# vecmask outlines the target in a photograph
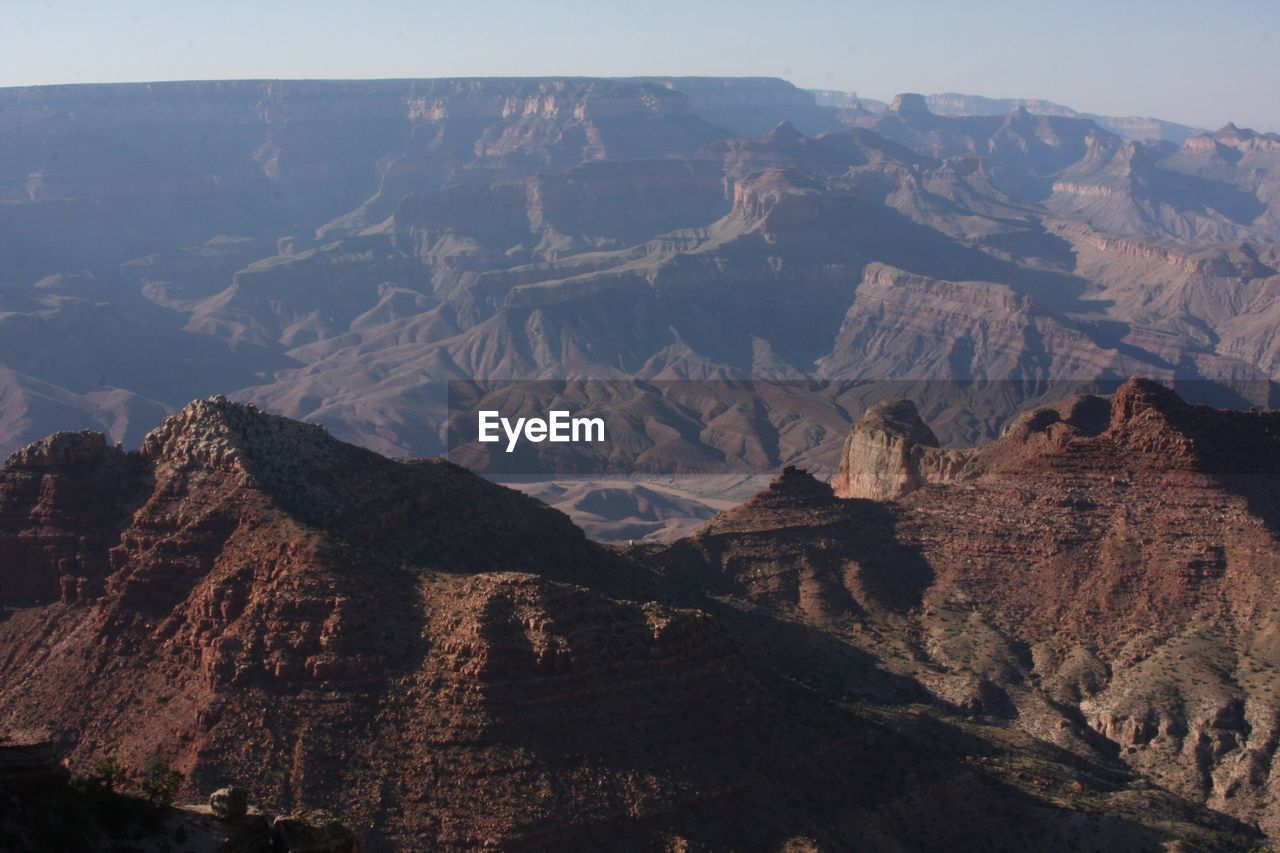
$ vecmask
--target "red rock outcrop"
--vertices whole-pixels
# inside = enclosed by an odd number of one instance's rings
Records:
[[[839,466],[831,484],[833,492],[839,498],[863,498],[875,500],[894,500],[928,483],[953,482],[965,476],[970,453],[942,449],[934,433],[921,419],[913,403],[908,400],[890,399],[877,404],[869,409],[849,433],[840,456]]]
[[[45,555],[0,563],[9,578],[0,623],[0,716],[17,726],[46,725],[76,771],[107,755],[132,768],[158,753],[187,777],[185,794],[199,797],[233,779],[271,811],[332,810],[377,846],[403,849],[687,843],[717,846],[806,844],[815,835],[836,848],[870,836],[887,845],[948,847],[976,837],[1005,848],[1036,839],[1056,850],[1095,836],[1134,846],[1210,832],[1245,838],[1249,830],[1204,814],[1198,827],[1176,816],[1167,795],[1143,795],[1154,820],[1132,822],[1099,790],[1108,813],[1086,827],[1041,793],[1020,794],[974,770],[965,746],[936,747],[938,721],[886,728],[829,693],[823,668],[849,662],[850,646],[808,635],[798,622],[721,605],[691,586],[691,557],[724,563],[711,587],[744,583],[755,600],[833,629],[854,613],[902,613],[929,582],[895,538],[896,511],[874,501],[837,501],[826,486],[792,469],[770,491],[716,521],[699,537],[643,558],[594,547],[557,512],[443,462],[398,463],[333,440],[322,430],[215,398],[193,403],[148,436],[139,452],[123,453],[87,436],[60,436],[24,452],[0,472],[0,539],[6,554]],[[894,684],[859,663],[855,679],[867,696],[920,698],[921,688]],[[91,578],[73,597],[48,578]],[[74,543],[75,564],[52,559]],[[918,819],[922,796],[931,817]]]
[[[560,513],[443,462],[397,463],[331,439],[324,431],[215,398],[193,403],[149,435],[138,453],[112,451],[96,438],[59,436],[21,453],[0,473],[5,615],[0,621],[0,716],[19,725],[46,724],[78,770],[107,754],[132,767],[157,752],[185,774],[193,796],[235,779],[249,787],[253,800],[277,811],[322,807],[346,816],[378,843],[402,848],[582,844],[594,839],[652,839],[673,828],[724,840],[785,831],[795,817],[724,804],[765,802],[821,749],[846,755],[849,722],[839,712],[765,683],[706,613],[678,606],[610,597],[609,591],[644,595],[647,571],[589,543]],[[722,808],[737,818],[692,823],[686,812]],[[92,580],[66,595],[68,576]],[[741,747],[774,740],[768,752]]]
[[[1185,403],[1172,391],[1149,380],[1127,381],[1110,400],[1085,395],[1027,413],[998,441],[966,452],[966,477],[931,481],[914,473],[911,447],[927,453],[927,437],[912,420],[873,444],[859,424],[842,490],[864,469],[887,474],[896,503],[840,499],[807,475],[788,471],[770,491],[717,519],[688,543],[707,572],[753,600],[822,627],[845,626],[846,636],[895,671],[906,671],[937,700],[976,713],[1008,717],[1033,735],[1086,754],[1118,753],[1125,762],[1180,795],[1255,822],[1270,834],[1280,830],[1275,794],[1278,636],[1280,607],[1275,583],[1280,561],[1280,413],[1217,410]]]
[[[146,488],[146,472],[142,465],[119,450],[108,446],[101,433],[59,433],[12,454],[7,461],[5,481],[0,491],[0,525],[8,535],[0,535],[0,605],[91,598],[100,593],[111,570],[109,552]]]
[[[926,487],[904,498],[901,536],[919,542],[936,575],[935,589],[961,588],[990,612],[999,613],[1025,637],[1085,640],[1104,638],[1102,648],[1115,648],[1133,628],[1173,630],[1193,616],[1247,619],[1264,587],[1274,543],[1274,504],[1265,494],[1277,470],[1277,415],[1222,412],[1188,405],[1156,383],[1133,379],[1114,395],[1107,429],[1083,429],[1063,417],[1035,417],[1002,441],[978,451],[989,474],[952,487]]]
[[[531,701],[550,712],[554,703],[536,699],[540,685],[560,697],[559,714],[609,694],[613,668],[630,659],[653,674],[655,696],[691,684],[734,683],[732,658],[694,614],[620,604],[543,577],[469,573],[535,567],[554,578],[608,572],[613,558],[594,548],[558,513],[444,463],[397,463],[331,440],[324,431],[214,399],[193,404],[150,435],[137,454],[106,450],[99,440],[59,436],[19,454],[1,476],[4,604],[14,608],[0,624],[6,719],[50,724],[78,767],[95,755],[114,754],[131,767],[158,750],[203,786],[221,778],[259,780],[253,794],[266,804],[366,810],[377,802],[350,793],[385,773],[388,761],[419,762],[423,757],[388,747],[413,733],[438,746],[492,739],[502,729],[503,703]],[[388,823],[387,833],[403,832],[407,821],[455,842],[471,831],[506,837],[533,818],[517,785],[490,828],[447,813],[441,798],[454,789],[449,774],[428,785],[431,803]],[[602,629],[638,644],[619,660],[592,639]],[[371,726],[367,739],[342,746],[347,725]],[[281,757],[277,769],[264,775],[257,761],[264,747]],[[327,697],[318,705],[271,699],[283,695]],[[366,751],[355,767],[338,758],[356,748]],[[296,743],[291,758],[270,744]],[[479,761],[465,745],[455,760]],[[47,631],[67,642],[46,648]],[[576,671],[583,688],[566,691]],[[628,582],[605,577],[604,588]]]
[[[70,776],[61,762],[56,748],[47,732],[28,730],[0,732],[0,791],[21,793],[52,787],[65,783]]]

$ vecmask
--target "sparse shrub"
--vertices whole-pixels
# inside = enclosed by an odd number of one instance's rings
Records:
[[[140,789],[145,799],[155,807],[168,807],[172,805],[177,792],[184,781],[182,775],[158,757],[152,757],[143,763]]]
[[[59,822],[70,826],[75,822],[66,816],[75,814],[78,810],[82,812],[83,832],[93,832],[88,828],[95,823],[109,834],[121,834],[136,821],[138,801],[123,792],[126,780],[125,768],[113,757],[104,757],[94,761],[88,773],[74,777],[69,788],[74,804],[69,801],[63,807]],[[47,849],[91,849],[87,845],[51,844]]]
[[[88,776],[89,781],[108,792],[115,792],[125,779],[125,770],[114,757],[98,758],[93,764],[91,772]]]

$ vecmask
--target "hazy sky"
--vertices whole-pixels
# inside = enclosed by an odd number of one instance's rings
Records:
[[[803,87],[851,90],[883,100],[902,90],[1049,98],[1085,111],[1121,115],[1151,115],[1211,128],[1229,121],[1260,128],[1280,128],[1280,0],[1021,0],[822,2],[815,0],[698,0],[633,2],[437,2],[401,0],[255,0],[166,0],[4,0],[0,7],[0,85],[211,78],[329,78],[540,75],[779,75]]]

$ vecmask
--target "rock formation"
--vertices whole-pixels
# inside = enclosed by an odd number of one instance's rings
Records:
[[[914,93],[904,93],[896,95],[890,105],[888,110],[897,113],[931,114],[924,95]]]
[[[0,788],[7,792],[28,793],[64,784],[70,776],[62,764],[56,747],[48,733],[34,730],[0,732]]]
[[[9,172],[0,178],[0,225],[11,237],[0,250],[0,457],[55,430],[92,429],[130,447],[188,400],[222,392],[296,418],[325,423],[340,437],[400,458],[439,454],[445,381],[460,378],[603,377],[1055,380],[1150,375],[1170,380],[1272,381],[1276,363],[1277,152],[1274,136],[1232,127],[1173,143],[1127,141],[1085,118],[1030,101],[979,115],[946,115],[943,103],[904,94],[894,110],[840,112],[781,80],[720,78],[548,79],[187,83],[9,89],[0,98],[0,144]],[[812,455],[809,447],[773,458],[770,470]]]
[[[1233,416],[1179,405],[1151,385],[1129,384],[1107,408],[1111,424],[1099,427],[1096,397],[1033,414],[988,449],[984,473],[954,484],[926,483],[893,502],[836,498],[827,486],[796,469],[686,541],[622,552],[592,545],[559,513],[443,462],[398,463],[335,440],[324,431],[218,398],[194,402],[126,453],[86,439],[89,455],[48,452],[69,442],[60,437],[23,453],[0,473],[0,540],[5,554],[0,645],[0,714],[19,725],[46,724],[76,773],[109,756],[130,767],[157,753],[187,778],[180,800],[242,779],[253,802],[276,814],[275,835],[352,850],[353,836],[307,814],[334,813],[374,844],[404,849],[489,846],[746,845],[763,838],[786,844],[952,847],[978,839],[993,846],[1146,848],[1179,839],[1211,847],[1249,844],[1257,829],[1203,808],[1227,788],[1179,787],[1182,799],[1141,782],[1156,765],[1184,774],[1193,745],[1167,760],[1142,750],[1127,765],[1097,745],[1126,737],[1157,694],[1121,693],[1107,675],[1143,658],[1122,640],[1138,594],[1153,603],[1133,641],[1158,645],[1194,613],[1251,626],[1269,588],[1246,580],[1273,545],[1249,505],[1202,469],[1201,432],[1239,432],[1233,458],[1255,457],[1269,437],[1246,439],[1268,416]],[[1185,719],[1220,747],[1208,770],[1236,779],[1272,752],[1243,735],[1234,697]],[[1133,539],[1113,492],[1132,513],[1177,495],[1170,526],[1200,518],[1197,535]],[[1222,782],[1240,792],[1232,813],[1267,825],[1266,782]],[[1149,458],[1169,478],[1150,489],[1116,483],[1124,460]],[[1056,582],[1073,587],[1059,610],[1034,597]],[[1260,731],[1264,692],[1250,692],[1243,719]],[[1095,537],[1052,515],[1055,511],[1107,529]],[[1243,531],[1227,551],[1209,521]],[[1186,464],[1157,465],[1171,449],[1183,448]],[[1147,548],[1141,573],[1129,564],[1133,548]],[[200,833],[231,825],[207,813]],[[1056,706],[1026,685],[1042,678]],[[1218,595],[1244,596],[1220,612]],[[1031,661],[1015,643],[1037,643]],[[1049,753],[1036,737],[1067,749]]]
[[[209,807],[212,814],[220,820],[234,821],[247,814],[249,805],[247,792],[242,788],[231,786],[215,790],[209,797]]]
[[[838,470],[832,481],[832,488],[837,497],[894,500],[926,484],[953,482],[965,476],[968,454],[961,451],[942,449],[932,430],[922,421],[914,404],[910,400],[889,399],[872,406],[851,430],[842,450]]]
[[[1224,411],[1188,404],[1157,382],[1134,379],[1108,399],[1085,395],[1026,413],[998,441],[966,452],[965,477],[922,482],[892,503],[838,498],[812,479],[790,471],[768,493],[717,519],[690,541],[699,571],[758,603],[846,636],[894,672],[906,672],[936,700],[971,713],[1001,717],[1035,736],[1083,755],[1117,754],[1126,764],[1181,796],[1255,823],[1268,833],[1280,831],[1274,797],[1276,633],[1280,604],[1273,591],[1278,552],[1276,479],[1280,474],[1280,413]],[[928,437],[904,405],[889,404],[895,428],[878,434],[864,421],[853,428],[853,458],[838,480],[845,489],[860,482],[896,486],[913,473],[911,447],[919,453]]]
[[[1182,838],[1213,848],[1278,831],[1273,787],[1274,415],[1205,411],[1140,381],[1107,400],[1074,387],[1056,404],[1045,394],[1064,376],[1104,384],[1143,374],[1199,399],[1265,407],[1280,400],[1278,139],[1234,126],[1178,141],[1130,141],[1084,117],[1025,102],[988,114],[903,95],[890,110],[836,109],[777,79],[282,81],[14,88],[0,94],[0,347],[0,711],[9,725],[50,725],[76,771],[113,752],[134,761],[159,748],[202,794],[277,759],[252,794],[278,810],[345,809],[401,847],[798,844],[934,847],[979,835],[991,846],[1028,846],[1020,831],[1080,844],[1079,806],[1138,850]],[[753,470],[837,467],[836,494],[798,469],[680,543],[621,551],[595,546],[561,514],[445,463],[391,461],[440,453],[446,380],[570,376],[683,381],[830,380],[831,395],[765,392],[749,407],[718,396],[646,399],[628,428],[634,466],[649,472],[717,458]],[[665,526],[680,504],[642,492],[577,495],[562,506],[584,517],[621,502]],[[1006,407],[1031,409],[1011,425],[985,400],[963,414],[944,400],[952,383],[1010,382]],[[899,380],[932,427],[888,405],[848,434],[847,417],[880,401],[868,380]],[[871,756],[898,761],[873,791],[850,773]],[[1039,768],[1016,778],[988,758],[1012,755]]]

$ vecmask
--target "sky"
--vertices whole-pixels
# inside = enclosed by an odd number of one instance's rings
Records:
[[[1035,97],[1104,115],[1147,115],[1212,129],[1229,121],[1260,129],[1280,129],[1280,0],[1021,0],[900,0],[893,2],[794,0],[656,0],[624,2],[561,0],[438,2],[427,0],[207,0],[112,0],[2,0],[0,34],[0,86],[189,79],[523,76],[745,75],[783,77],[804,88],[837,89],[886,100],[897,92],[959,92],[997,97]]]

